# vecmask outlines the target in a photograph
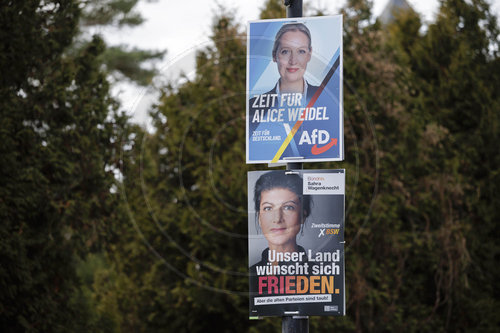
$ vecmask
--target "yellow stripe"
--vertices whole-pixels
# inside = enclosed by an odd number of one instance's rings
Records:
[[[323,80],[320,86],[306,106],[307,107],[303,110],[299,119],[303,116],[306,117],[308,108],[312,107],[315,103],[330,79],[333,74],[338,67],[340,58],[339,56]],[[274,157],[270,163],[277,163],[284,151],[287,147],[302,124],[304,120],[298,120],[295,124],[293,128],[284,141]]]
[[[281,146],[272,160],[271,163],[277,163],[279,159],[288,145],[291,141],[298,130],[303,121],[298,121],[294,126],[283,142]]]

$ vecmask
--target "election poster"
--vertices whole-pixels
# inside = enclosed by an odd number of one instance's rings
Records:
[[[247,50],[246,147],[246,164],[266,163],[340,161],[344,158],[343,122],[342,59],[342,15],[326,17],[308,17],[252,21],[248,23]]]
[[[250,317],[299,315],[300,316],[329,315],[338,316],[345,315],[344,241],[345,179],[345,170],[293,170],[253,171],[248,173],[249,292],[250,299],[249,310]]]

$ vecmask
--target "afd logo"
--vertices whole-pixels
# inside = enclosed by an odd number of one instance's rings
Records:
[[[301,137],[299,141],[299,146],[305,143],[311,145],[315,145],[311,149],[311,153],[314,155],[318,155],[323,153],[327,151],[332,147],[337,145],[337,139],[335,138],[330,139],[330,136],[327,130],[322,130],[314,129],[310,135],[308,131],[303,131]],[[323,146],[319,147],[318,148],[318,144]]]

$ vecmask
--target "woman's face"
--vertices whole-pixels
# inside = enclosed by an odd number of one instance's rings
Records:
[[[261,197],[259,213],[259,224],[268,242],[271,249],[291,247],[296,247],[296,236],[300,230],[301,224],[301,204],[298,196],[293,192],[284,188],[274,188],[261,193]]]
[[[281,36],[280,43],[276,53],[274,61],[277,63],[282,82],[286,84],[295,83],[302,80],[308,63],[311,58],[311,51],[309,48],[309,40],[306,34],[300,31],[289,31]]]

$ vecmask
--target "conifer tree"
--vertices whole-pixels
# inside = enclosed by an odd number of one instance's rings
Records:
[[[412,89],[415,101],[413,111],[419,122],[420,129],[417,151],[418,162],[413,165],[420,170],[411,190],[415,206],[425,208],[411,219],[422,219],[435,244],[428,243],[425,250],[432,266],[432,273],[435,283],[428,286],[435,296],[432,312],[428,314],[427,321],[439,321],[440,326],[452,331],[463,329],[487,331],[498,325],[498,319],[494,314],[498,303],[496,283],[490,283],[498,278],[499,270],[495,268],[493,256],[498,250],[495,223],[499,216],[493,207],[499,199],[497,190],[500,182],[497,176],[500,165],[498,154],[494,153],[499,133],[499,42],[499,29],[496,17],[491,12],[486,1],[443,1],[436,20],[423,35],[419,33],[419,24],[411,17],[401,17],[391,29],[391,38],[400,51],[400,59],[409,70],[406,84]]]
[[[109,97],[109,86],[99,60],[105,45],[99,38],[94,38],[80,53],[73,55],[66,53],[76,33],[80,11],[78,1],[31,1],[2,3],[0,10],[0,42],[2,46],[0,89],[0,136],[2,161],[0,165],[1,262],[0,277],[0,327],[3,332],[26,332],[106,331],[113,328],[106,316],[98,317],[81,292],[81,283],[76,273],[77,258],[99,247],[99,241],[113,219],[115,198],[109,193],[115,181],[113,176],[126,119],[118,114],[116,102]]]
[[[144,19],[136,9],[136,7],[140,0],[88,0],[81,3],[82,8],[79,23],[79,33],[74,44],[74,48],[78,49],[83,46],[89,41],[87,37],[95,34],[96,28],[107,28],[111,27],[117,29],[125,27],[135,27],[143,23]],[[118,82],[126,80],[131,83],[143,86],[150,85],[154,76],[159,73],[154,63],[163,58],[165,52],[132,48],[127,45],[117,45],[109,46],[104,49],[101,59],[110,75]],[[89,30],[94,32],[89,34]]]
[[[346,257],[347,317],[310,318],[311,331],[325,332],[336,331],[454,331],[465,330],[494,331],[497,326],[496,309],[498,302],[495,280],[499,273],[493,264],[497,251],[495,228],[499,162],[495,144],[498,133],[498,26],[484,1],[443,1],[438,18],[424,30],[416,13],[402,13],[392,25],[383,27],[371,15],[371,1],[351,0],[344,9],[344,94],[346,160],[342,163],[316,163],[303,168],[347,168]],[[213,22],[213,45],[197,53],[195,77],[175,86],[166,86],[157,107],[152,112],[154,131],[150,133],[139,132],[129,150],[124,153],[122,195],[130,223],[118,226],[109,253],[113,265],[103,278],[98,296],[115,311],[128,314],[121,317],[120,329],[124,331],[176,331],[202,332],[208,330],[266,332],[280,331],[281,322],[277,317],[255,322],[248,321],[246,228],[247,224],[246,172],[254,167],[244,166],[245,42],[238,27],[229,15],[222,14]],[[269,0],[264,6],[262,15],[269,18],[280,16],[281,1]]]

